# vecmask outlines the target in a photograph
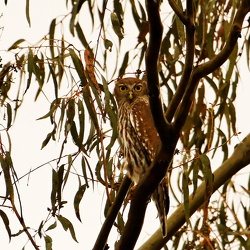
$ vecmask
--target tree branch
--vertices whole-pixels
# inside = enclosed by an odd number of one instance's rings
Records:
[[[115,200],[110,209],[103,225],[100,231],[94,246],[92,250],[101,250],[105,248],[107,242],[108,236],[116,218],[119,211],[126,195],[132,182],[128,176],[125,176],[119,190]]]
[[[20,215],[16,208],[15,204],[13,200],[11,200],[12,209],[14,212],[18,220],[27,236],[34,248],[34,249],[38,250],[40,249],[38,245],[37,245],[35,241],[28,230],[28,229],[22,216],[20,216]]]
[[[159,134],[160,138],[162,142],[166,141],[166,134],[170,127],[165,118],[163,114],[162,104],[161,102],[159,85],[158,72],[158,61],[159,53],[161,45],[163,29],[159,13],[159,4],[151,0],[147,1],[147,9],[149,25],[149,33],[150,35],[148,48],[146,56],[146,72],[149,95],[150,106],[153,117],[155,124],[155,126]]]
[[[174,11],[175,13],[184,25],[187,25],[188,24],[188,20],[186,16],[184,14],[182,10],[179,6],[176,1],[172,0],[168,0],[169,4]]]
[[[195,70],[195,75],[199,78],[201,78],[209,74],[218,68],[228,59],[232,52],[238,40],[241,36],[242,25],[246,15],[250,12],[250,1],[248,0],[242,0],[241,4],[238,9],[235,16],[232,27],[227,40],[226,44],[219,54],[218,54],[211,60],[198,66]]]
[[[151,195],[165,175],[168,166],[172,159],[175,146],[173,143],[169,143],[172,136],[170,124],[166,120],[163,114],[162,106],[160,96],[158,74],[157,66],[158,62],[158,57],[161,44],[163,29],[159,13],[159,1],[149,0],[146,1],[149,25],[149,35],[150,33],[149,44],[146,59],[147,85],[148,83],[150,105],[155,125],[161,140],[160,150],[154,162],[152,163],[150,168],[139,182],[133,194],[127,222],[120,240],[116,249],[123,250],[129,250],[134,248],[142,227],[147,206],[149,200]]]
[[[215,56],[211,61],[204,63],[200,65],[194,69],[191,75],[181,103],[180,103],[177,111],[175,114],[175,120],[173,125],[176,135],[179,134],[185,122],[194,97],[194,95],[200,79],[206,75],[212,72],[216,69],[220,67],[228,58],[232,52],[236,44],[239,37],[240,37],[240,33],[244,19],[246,15],[250,10],[250,0],[242,0],[241,4],[237,12],[226,44],[220,53]]]
[[[213,193],[217,190],[228,180],[240,170],[249,164],[250,164],[250,135],[249,133],[242,142],[236,146],[234,151],[230,158],[229,158],[213,173],[214,177],[213,186]],[[167,237],[163,239],[159,228],[138,250],[158,250],[162,248],[175,234],[184,224],[186,221],[185,219],[184,204],[181,204],[170,217],[167,222],[168,222],[168,233]],[[189,197],[190,213],[191,216],[204,202],[204,199],[206,191],[206,185],[204,181],[197,189],[195,195],[191,194]]]
[[[179,104],[185,92],[186,87],[190,78],[191,72],[192,74],[194,56],[195,44],[194,38],[195,30],[194,20],[193,5],[192,1],[188,0],[187,1],[187,12],[186,10],[187,15],[185,18],[185,22],[184,22],[180,19],[185,25],[186,31],[186,45],[187,51],[186,55],[184,68],[182,76],[180,80],[180,82],[174,96],[169,105],[166,114],[166,118],[168,122],[171,122]],[[174,1],[168,1],[170,2],[168,3],[172,2]],[[173,8],[171,4],[170,4],[172,8]],[[177,16],[180,18],[178,14]],[[174,4],[176,5],[175,1]]]

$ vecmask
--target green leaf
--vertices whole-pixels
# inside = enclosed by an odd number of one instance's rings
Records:
[[[105,49],[110,51],[111,53],[113,45],[112,41],[111,41],[108,39],[104,39],[104,45]]]
[[[61,109],[59,123],[58,121],[59,131],[57,132],[61,133],[64,123],[63,124],[66,108],[66,103],[65,99],[61,99],[61,103],[60,107]]]
[[[47,231],[51,230],[55,228],[56,228],[57,225],[57,221],[54,222],[54,223],[49,226],[46,230]]]
[[[78,12],[77,11],[77,7],[78,7],[76,2],[71,2],[74,3],[73,6],[71,13],[70,26],[69,24],[71,34],[73,35],[71,36],[75,36],[74,30],[75,24],[76,16]]]
[[[57,197],[58,203],[61,204],[62,202],[62,198],[61,191],[62,193],[62,188],[64,173],[64,164],[60,166],[58,172],[58,184]]]
[[[190,219],[190,215],[189,198],[189,190],[188,186],[189,184],[189,180],[187,171],[184,170],[182,184],[182,188],[184,199],[184,210],[185,218],[188,225],[190,222],[189,217]],[[186,164],[185,164],[183,165],[188,165]]]
[[[227,235],[228,235],[226,231],[227,231],[226,225],[227,223],[226,224],[227,220],[227,217],[225,209],[224,202],[222,202],[219,210],[219,222],[220,228],[218,228],[220,233],[221,234],[222,234],[224,240],[228,241]]]
[[[132,12],[133,18],[135,22],[138,29],[140,30],[141,24],[141,20],[142,18],[140,17],[136,8],[135,1],[130,1],[131,3],[132,8]],[[141,5],[139,1],[138,3],[140,5]]]
[[[83,155],[82,158],[81,163],[83,176],[87,187],[89,187],[88,182],[88,178],[86,169],[85,158]]]
[[[105,95],[104,100],[105,98],[105,109],[109,116],[112,129],[112,134],[111,139],[109,144],[106,148],[106,150],[110,150],[113,146],[117,138],[117,116],[116,103],[113,96],[109,91],[108,85],[105,79],[103,77],[103,88]]]
[[[60,98],[58,99],[56,99],[51,103],[49,112],[43,116],[37,119],[37,120],[41,120],[52,116],[57,108],[58,108],[61,100]]]
[[[103,108],[103,101],[100,95],[100,92],[98,88],[94,85],[92,81],[89,82],[89,83],[92,91],[94,95],[94,96],[93,98],[90,91],[90,95],[91,99],[96,101],[96,102],[98,106],[99,110],[101,113],[102,118],[105,120],[105,116]],[[96,109],[93,103],[94,103],[92,100],[91,106],[93,107],[91,108],[96,110]],[[99,84],[98,87],[99,89]],[[95,112],[96,114],[96,111]]]
[[[49,40],[50,50],[52,58],[56,57],[55,56],[54,50],[55,46],[54,41],[55,28],[56,24],[56,19],[57,18],[53,19],[50,25],[49,32]]]
[[[90,120],[90,127],[87,140],[86,141],[84,145],[84,146],[86,149],[87,150],[91,152],[90,149],[93,142],[95,138],[96,130],[92,120]]]
[[[222,151],[224,152],[223,163],[227,158],[228,160],[228,146],[227,139],[223,131],[219,129],[217,129],[219,137],[221,139],[221,143]]]
[[[87,80],[84,73],[84,68],[82,62],[76,54],[74,50],[70,48],[69,51],[71,57],[76,70],[78,75],[79,76],[81,80],[81,84],[82,86],[86,86],[87,82]]]
[[[54,214],[56,211],[56,205],[55,207],[57,200],[58,184],[58,174],[53,168],[52,171],[52,189],[50,198],[51,200],[52,210]]]
[[[27,86],[25,90],[25,94],[26,93],[30,86],[32,77],[33,70],[33,66],[35,62],[34,61],[34,57],[33,52],[31,48],[29,48],[28,57],[28,73]]]
[[[53,131],[47,134],[47,135],[45,139],[42,143],[41,149],[42,149],[47,145],[51,138],[54,140],[55,140],[56,127],[54,127]]]
[[[93,102],[90,92],[91,91],[87,88],[83,88],[83,95],[84,101],[86,105],[89,115],[92,121],[95,126],[96,129],[99,130],[99,125],[98,123],[96,111],[93,106]]]
[[[52,76],[53,81],[54,85],[55,97],[57,101],[58,98],[58,85],[55,72],[54,71],[50,64],[51,63],[48,63],[49,69]]]
[[[96,175],[98,181],[100,181],[100,183],[105,183],[105,182],[101,175],[101,171],[103,167],[103,165],[101,161],[98,161],[96,165],[95,171],[95,175]]]
[[[125,74],[126,69],[128,65],[129,55],[129,51],[127,51],[124,57],[123,62],[120,69],[119,70],[119,74],[117,75],[122,76]]]
[[[18,45],[26,40],[24,39],[20,39],[18,40],[11,45],[8,50],[8,51],[18,48]]]
[[[84,107],[82,102],[83,101],[79,99],[77,104],[78,106],[78,110],[79,126],[79,141],[82,146],[84,134],[85,122],[85,116]]]
[[[29,7],[30,3],[29,0],[26,0],[26,18],[29,25],[31,28],[30,14],[29,12],[30,6]]]
[[[233,51],[229,58],[229,65],[226,75],[226,79],[225,77],[226,82],[230,82],[232,77],[232,76],[235,66],[238,55],[238,45],[236,42],[236,46],[235,46]]]
[[[15,171],[13,166],[13,162],[10,154],[10,151],[6,151],[5,154],[5,159],[10,168],[12,172],[12,176],[15,176],[18,180],[18,177]]]
[[[82,159],[82,163],[85,164],[84,167],[87,165],[91,178],[93,187],[94,190],[94,184],[95,186],[94,180],[94,176],[90,165],[87,159],[86,158],[85,156],[84,159],[85,160],[84,163]],[[87,181],[87,176],[86,174],[86,179],[85,179],[87,187],[88,187],[88,181],[87,183],[88,179]],[[83,169],[83,171],[85,170],[86,172],[86,169]],[[82,167],[83,168],[83,164]]]
[[[231,92],[232,91],[230,99],[231,103],[232,102],[236,99],[237,93],[237,88],[239,81],[239,76],[238,72],[235,72],[235,79],[232,83],[232,88]]]
[[[119,211],[117,218],[117,225],[120,232],[122,232],[124,228],[124,224],[125,225],[123,217],[121,213]]]
[[[65,52],[65,46],[64,37],[62,34],[61,43],[60,49],[59,47],[60,52],[57,58],[58,63],[57,64],[58,70],[57,74],[59,81],[59,88],[61,85],[61,81],[62,83],[63,76],[65,72],[64,62],[66,57],[70,56],[69,55],[68,52],[66,55]]]
[[[3,210],[0,210],[0,215],[2,219],[4,224],[9,237],[9,243],[11,240],[11,236],[12,236],[10,227],[9,226],[9,220],[7,216]]]
[[[208,77],[210,76],[206,76],[204,77],[206,80],[210,85],[211,88],[212,86],[212,90],[213,89],[215,94],[217,94],[219,90],[218,89],[217,85],[213,79],[213,78]]]
[[[114,9],[114,13],[116,13],[119,20],[119,22],[121,25],[122,26],[123,26],[123,22],[124,14],[123,7],[120,1],[113,1],[114,5],[113,3]]]
[[[36,55],[34,57],[33,73],[36,77],[36,81],[37,81],[39,85],[35,98],[36,101],[42,91],[42,90],[44,83],[45,76],[44,57],[42,53],[41,56],[42,54],[41,58],[37,58],[39,57]]]
[[[193,176],[192,182],[193,184],[193,193],[192,195],[194,196],[196,192],[197,188],[199,173],[199,171],[201,163],[200,159],[196,158],[196,160],[195,158],[192,164]]]
[[[113,158],[110,159],[110,150],[108,150],[106,156],[106,163],[107,161],[106,166],[106,168],[107,176],[110,182],[112,182],[114,178],[113,173],[114,175],[113,168]]]
[[[7,130],[11,127],[12,121],[12,109],[10,104],[8,103],[6,104],[7,108]]]
[[[81,150],[82,147],[82,142],[80,142],[76,127],[76,125],[74,121],[72,121],[70,128],[71,135],[74,142]]]
[[[61,215],[58,215],[57,217],[60,222],[62,225],[65,231],[69,230],[73,239],[77,242],[78,242],[76,238],[74,228],[71,222],[66,218]]]
[[[214,110],[213,108],[209,108],[208,111],[208,121],[206,137],[207,141],[207,145],[205,151],[206,152],[208,152],[211,148],[213,141],[215,129],[214,114]]]
[[[232,101],[229,98],[228,103],[228,105],[230,118],[230,122],[231,126],[230,126],[235,134],[237,133],[236,128],[236,115],[235,106],[234,106]]]
[[[77,22],[76,27],[76,31],[79,39],[84,47],[87,48],[89,47],[89,45],[86,39],[82,29],[79,23],[80,22]]]
[[[66,116],[67,114],[67,120],[70,125],[71,125],[71,124],[73,121],[75,114],[75,99],[70,99],[68,102],[68,106]]]
[[[73,163],[72,160],[72,155],[68,155],[68,167],[66,173],[64,177],[64,183],[63,188],[64,188],[67,182],[70,172],[71,167]]]
[[[53,241],[51,237],[47,235],[44,237],[46,250],[52,250],[52,243]]]
[[[74,198],[74,208],[76,216],[77,217],[80,222],[81,220],[80,215],[80,211],[79,206],[85,191],[87,186],[85,183],[84,185],[80,186]]]
[[[249,35],[247,40],[246,41],[246,49],[247,63],[249,69],[250,67],[250,35]]]
[[[204,197],[208,199],[209,199],[213,192],[213,175],[211,167],[210,160],[207,155],[203,154],[201,154],[200,157],[201,162],[203,166],[203,171],[204,177],[206,184],[206,191],[207,189],[206,196],[208,197]]]
[[[113,29],[116,35],[118,36],[119,40],[123,39],[124,38],[123,33],[123,31],[122,26],[116,13],[114,12],[112,12],[111,15],[111,20]]]
[[[22,234],[23,233],[25,233],[27,229],[31,229],[28,227],[27,228],[20,230],[16,233],[11,235],[13,236],[11,237],[16,237]]]
[[[178,33],[178,38],[180,41],[182,46],[183,45],[184,45],[186,40],[185,37],[186,36],[185,33],[184,25],[180,20],[178,17],[174,20],[176,20],[176,25]]]
[[[4,175],[6,191],[6,195],[5,199],[10,198],[11,202],[14,202],[14,191],[13,187],[12,182],[10,171],[10,166],[7,159],[5,158],[0,154],[0,161]]]
[[[44,221],[42,220],[37,231],[40,238],[42,237],[41,229],[42,230],[43,229]]]

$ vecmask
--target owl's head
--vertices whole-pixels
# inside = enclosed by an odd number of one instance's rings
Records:
[[[148,94],[147,84],[146,82],[136,78],[130,77],[132,78],[124,78],[117,81],[115,85],[114,94],[118,104],[119,105],[122,103],[127,102],[131,103],[136,98],[139,96],[149,95]]]

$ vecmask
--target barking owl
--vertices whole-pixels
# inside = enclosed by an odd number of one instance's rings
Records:
[[[148,95],[147,82],[132,77],[118,80],[115,86],[114,93],[118,106],[118,129],[119,139],[121,146],[122,153],[124,158],[123,167],[127,172],[132,181],[137,183],[150,166],[155,157],[160,145],[160,139],[154,124],[153,118],[151,113]],[[163,235],[165,237],[167,233],[167,215],[169,207],[169,201],[166,178],[164,178],[154,192],[152,196],[157,208]]]

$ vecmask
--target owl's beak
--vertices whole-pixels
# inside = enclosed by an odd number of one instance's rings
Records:
[[[129,91],[129,99],[131,99],[132,101],[133,97],[133,91],[131,91],[133,90]]]

